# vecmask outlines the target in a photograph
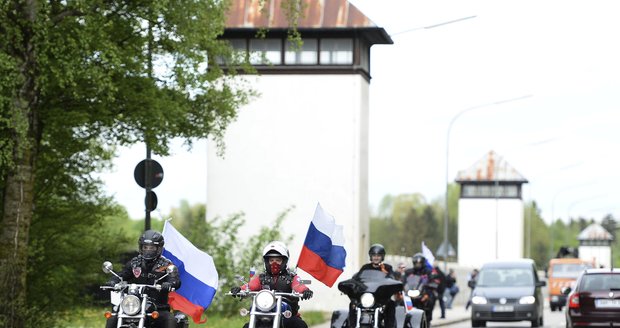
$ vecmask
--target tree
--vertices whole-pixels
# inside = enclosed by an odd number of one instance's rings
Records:
[[[421,194],[403,194],[395,196],[389,195],[384,197],[378,210],[380,214],[371,218],[370,223],[371,241],[382,243],[386,248],[388,253],[409,256],[421,251],[421,242],[423,241],[432,249],[436,249],[442,241],[442,236],[439,222],[443,222],[443,219],[437,215],[438,212],[434,205],[429,205]]]
[[[62,152],[67,160],[96,162],[107,160],[85,150],[93,143],[106,147],[144,142],[156,153],[167,155],[169,139],[176,137],[188,139],[211,137],[220,141],[228,123],[235,118],[237,109],[254,95],[241,80],[235,79],[235,68],[240,65],[225,42],[216,39],[223,31],[227,1],[212,0],[206,1],[172,0],[152,1],[105,1],[97,0],[61,1],[11,0],[0,4],[0,88],[0,195],[3,203],[0,209],[0,288],[5,295],[0,301],[0,325],[4,327],[22,327],[25,319],[26,285],[29,236],[38,201],[35,186],[43,185],[47,177],[38,175],[42,157],[48,153],[80,145],[71,151]],[[228,57],[229,70],[220,67],[216,58]],[[161,71],[153,71],[153,63],[160,63]],[[52,219],[40,212],[41,220]]]

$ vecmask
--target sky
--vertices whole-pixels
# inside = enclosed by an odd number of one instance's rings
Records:
[[[530,181],[523,189],[524,200],[536,200],[545,219],[582,216],[599,219],[608,213],[620,218],[619,167],[620,131],[620,1],[568,1],[491,0],[485,1],[349,0],[355,6],[392,37],[394,45],[376,45],[371,48],[369,186],[370,206],[375,209],[385,194],[420,193],[429,201],[443,197],[446,183],[446,155],[448,155],[448,180],[453,181],[459,170],[466,170],[492,149]],[[153,157],[164,167],[164,181],[154,191],[159,195],[159,206],[152,216],[158,218],[185,199],[191,203],[206,202],[206,142],[198,141],[190,152],[177,142],[170,157]],[[108,192],[127,208],[132,218],[144,217],[144,191],[133,181],[133,168],[146,154],[143,144],[119,152],[114,171],[103,175]],[[448,141],[448,129],[453,119],[452,127]]]

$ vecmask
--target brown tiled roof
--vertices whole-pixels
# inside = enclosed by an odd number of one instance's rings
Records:
[[[304,10],[303,14],[298,23],[298,28],[302,29],[307,28],[374,28],[378,27],[373,22],[354,6],[350,4],[347,0],[302,0]],[[259,0],[233,0],[226,23],[226,28],[286,28],[290,27],[285,12],[281,8],[282,2],[287,0],[265,0],[265,7],[262,12]]]
[[[525,178],[501,157],[493,151],[489,151],[489,153],[467,170],[460,171],[457,176],[456,181],[458,182],[462,182],[505,181],[525,183],[528,182]]]
[[[578,236],[577,240],[613,240],[613,235],[606,230],[603,226],[597,223],[592,223],[581,232]]]

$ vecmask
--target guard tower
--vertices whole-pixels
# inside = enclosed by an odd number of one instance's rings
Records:
[[[613,240],[613,235],[607,231],[604,227],[597,223],[592,223],[587,227],[578,235],[579,245],[579,258],[588,261],[592,262],[595,267],[603,266],[601,267],[611,268],[613,263],[612,258],[611,243]]]
[[[215,147],[208,146],[207,175],[207,220],[243,212],[246,222],[240,229],[241,237],[258,233],[261,226],[272,224],[282,212],[289,210],[279,231],[294,238],[288,244],[291,257],[288,265],[295,267],[317,202],[345,228],[346,268],[340,279],[349,279],[368,258],[369,236],[368,191],[368,139],[369,117],[370,47],[376,44],[391,44],[392,40],[383,28],[378,27],[355,7],[344,0],[303,0],[304,13],[297,26],[304,44],[298,52],[290,48],[287,38],[288,23],[278,1],[267,1],[265,10],[261,11],[258,0],[233,0],[222,39],[227,39],[236,50],[249,53],[251,61],[258,71],[259,76],[247,76],[260,96],[239,110],[238,119],[228,127],[224,140],[226,148],[224,157],[217,156]],[[336,301],[348,302],[335,287],[330,289],[315,281],[312,286],[317,300],[303,306],[308,309],[332,310]],[[267,27],[266,38],[256,38],[258,30]],[[312,277],[300,271],[303,279]]]
[[[514,259],[523,257],[524,215],[522,196],[522,185],[528,181],[495,152],[491,151],[467,170],[459,172],[456,181],[461,187],[458,215],[458,263],[465,265],[478,267],[488,261],[498,259]]]

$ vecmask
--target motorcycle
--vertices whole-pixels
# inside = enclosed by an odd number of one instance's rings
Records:
[[[427,320],[430,322],[432,319],[432,313],[435,303],[437,297],[434,291],[437,287],[437,283],[430,282],[428,278],[418,275],[411,275],[407,277],[404,287],[407,295],[411,298],[413,307],[425,311]]]
[[[118,274],[113,271],[113,267],[111,262],[107,261],[103,263],[102,269],[107,274],[111,274],[119,278],[121,281],[114,286],[99,286],[104,290],[110,290],[111,303],[113,304],[113,311],[106,311],[105,316],[107,320],[115,315],[118,319],[117,324],[117,328],[143,328],[152,325],[153,321],[159,317],[159,313],[156,306],[147,294],[148,289],[161,290],[161,285],[156,283],[170,275],[177,274],[178,270],[175,265],[170,265],[167,269],[165,274],[154,282],[153,285],[141,284],[131,284],[124,281]],[[189,322],[186,316],[180,312],[175,313],[176,328],[189,328]]]
[[[397,280],[387,278],[385,273],[377,270],[364,270],[357,274],[351,279],[343,281],[338,284],[338,289],[349,297],[351,302],[350,309],[337,310],[332,313],[331,324],[331,328],[359,328],[366,327],[381,328],[385,327],[385,319],[386,305],[393,295],[402,293],[403,289],[403,283]],[[414,308],[408,309],[401,305],[397,305],[395,311],[395,321],[397,327],[408,328],[426,328],[427,324],[424,311]],[[354,315],[348,311],[355,311]]]
[[[287,302],[287,298],[301,299],[302,294],[294,291],[290,293],[284,292],[279,292],[267,289],[257,291],[242,290],[236,294],[229,292],[226,295],[243,298],[252,297],[252,303],[249,311],[244,308],[240,309],[240,316],[250,316],[248,328],[278,328],[283,327],[283,318],[290,318],[292,315],[292,308]],[[302,284],[310,284],[309,280],[302,280]],[[238,275],[237,278],[243,281]]]
[[[290,318],[292,315],[291,308],[284,299],[286,297],[300,298],[302,294],[296,293],[289,293],[277,292],[269,290],[263,290],[259,291],[242,291],[235,295],[230,292],[226,294],[243,298],[252,296],[252,304],[250,310],[243,308],[239,311],[241,316],[250,316],[249,328],[278,328],[282,327],[283,318]]]

